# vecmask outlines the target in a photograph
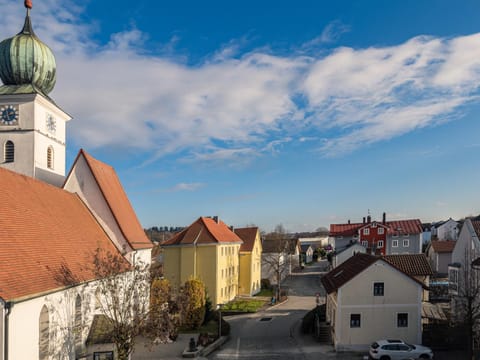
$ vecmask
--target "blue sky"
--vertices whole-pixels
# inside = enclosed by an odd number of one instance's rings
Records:
[[[377,220],[385,210],[389,219],[419,218],[425,222],[479,213],[480,96],[480,5],[477,1],[374,1],[182,1],[33,1],[32,20],[37,35],[54,50],[57,61],[57,86],[50,96],[75,119],[69,123],[67,163],[69,167],[80,147],[116,169],[144,227],[156,225],[185,226],[200,216],[217,215],[224,221],[237,227],[255,223],[268,232],[281,222],[288,231],[307,231],[336,222],[359,221],[369,211]],[[19,32],[25,11],[20,0],[0,0],[4,20],[0,26],[1,39]]]

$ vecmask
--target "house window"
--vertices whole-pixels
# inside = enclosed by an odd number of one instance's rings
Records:
[[[409,247],[409,240],[408,239],[404,239],[403,242],[403,247]]]
[[[361,315],[359,314],[351,314],[350,321],[350,328],[360,328],[361,326]]]
[[[383,240],[379,240],[377,244],[378,248],[383,248],[384,247],[384,243]]]
[[[365,235],[369,235],[369,231],[370,229],[369,228],[365,228],[363,231],[364,236]]]
[[[397,316],[397,327],[408,327],[408,313],[398,313]]]
[[[375,282],[373,288],[373,295],[376,296],[384,296],[384,283],[382,282]]]
[[[54,156],[53,147],[49,146],[47,150],[47,166],[49,169],[53,169],[54,167]]]
[[[384,228],[380,227],[379,227],[377,231],[377,234],[381,235],[384,234]]]
[[[455,295],[458,291],[458,268],[450,268],[448,269],[449,285],[449,290],[453,292]]]
[[[398,240],[392,240],[392,247],[398,247]]]
[[[9,163],[14,162],[14,143],[11,141],[9,140],[5,142],[4,149],[4,161],[5,163]]]
[[[368,241],[363,241],[361,242],[362,246],[364,246],[366,249],[368,246]]]

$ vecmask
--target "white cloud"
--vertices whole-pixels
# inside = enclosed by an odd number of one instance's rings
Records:
[[[199,189],[205,186],[205,184],[201,183],[180,183],[168,190],[172,192],[183,191],[194,191]]]
[[[100,25],[81,23],[83,8],[72,1],[47,0],[33,4],[32,18],[36,34],[55,51],[58,67],[58,83],[51,97],[75,118],[69,125],[74,141],[88,148],[112,146],[134,148],[150,152],[152,161],[168,153],[182,151],[188,161],[238,161],[281,149],[278,145],[294,138],[319,148],[323,156],[333,156],[350,152],[362,146],[385,140],[455,118],[464,105],[477,100],[480,77],[480,34],[447,39],[419,36],[397,46],[356,49],[340,47],[328,52],[317,50],[307,56],[300,52],[287,55],[276,55],[264,49],[239,53],[247,40],[233,41],[220,49],[202,62],[191,67],[179,56],[153,55],[144,48],[149,36],[137,28],[111,35],[108,44],[99,44],[91,39]],[[21,25],[24,9],[8,0],[0,0],[0,6],[6,19],[0,25],[0,37],[5,38],[17,33]],[[336,40],[349,27],[335,22],[317,39],[316,43]],[[315,138],[327,140],[321,141],[304,141]]]

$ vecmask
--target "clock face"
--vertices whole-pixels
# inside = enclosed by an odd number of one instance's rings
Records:
[[[18,110],[17,108],[11,105],[5,105],[0,108],[0,115],[1,123],[5,125],[10,125],[17,124],[18,122],[18,116],[19,118]]]
[[[47,130],[51,133],[55,133],[56,129],[56,121],[54,117],[50,114],[47,114],[46,123]]]

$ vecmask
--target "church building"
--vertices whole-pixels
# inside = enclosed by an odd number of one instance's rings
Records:
[[[86,340],[98,309],[99,294],[97,290],[98,275],[92,269],[94,252],[103,251],[120,256],[126,267],[139,263],[150,264],[152,243],[147,238],[115,171],[112,167],[94,158],[84,150],[80,150],[70,171],[66,173],[66,126],[71,117],[55,103],[49,95],[56,83],[56,65],[53,53],[34,33],[30,15],[32,2],[25,0],[26,16],[22,30],[16,35],[0,42],[0,78],[3,84],[0,89],[0,249],[0,360],[49,359],[113,359],[113,352],[96,353],[88,349]],[[69,283],[62,282],[61,275],[69,275]]]

